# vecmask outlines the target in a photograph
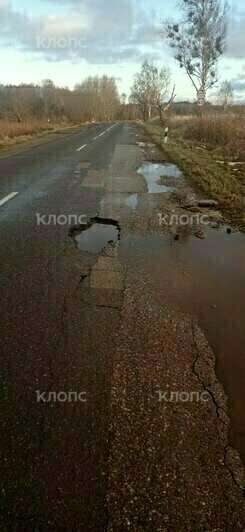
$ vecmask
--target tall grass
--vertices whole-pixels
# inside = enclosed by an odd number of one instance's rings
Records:
[[[170,128],[169,142],[163,145],[163,127],[154,123],[143,125],[156,143],[162,148],[169,159],[180,167],[187,178],[201,191],[207,196],[217,200],[220,208],[227,220],[232,221],[237,228],[245,232],[245,219],[244,210],[245,200],[244,196],[245,188],[245,164],[235,165],[225,164],[232,161],[239,162],[245,162],[245,124],[244,115],[237,113],[234,117],[232,113],[220,114],[214,112],[202,117],[186,115],[179,116],[173,115],[167,118],[166,124]]]
[[[173,116],[169,119],[171,124],[174,129],[179,129],[182,133],[183,137],[197,143],[205,144],[209,147],[218,148],[225,155],[232,157],[237,157],[245,161],[245,112],[241,113],[236,115],[231,113],[223,114],[214,113],[202,116]]]
[[[44,120],[35,120],[27,121],[19,123],[12,121],[7,121],[3,120],[5,121],[0,121],[0,145],[6,145],[10,143],[12,139],[20,137],[29,136],[45,131],[54,129],[54,125],[51,124]]]

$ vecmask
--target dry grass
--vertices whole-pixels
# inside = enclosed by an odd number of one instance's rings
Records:
[[[0,121],[0,137],[1,141],[7,141],[7,139],[14,139],[12,138],[28,135],[32,135],[43,131],[50,130],[54,128],[54,126],[45,121],[34,120],[34,121],[19,123],[12,121]]]
[[[63,134],[65,132],[78,126],[77,125],[66,123],[68,122],[54,123],[50,123],[45,120],[33,120],[20,123],[14,122],[15,121],[0,120],[0,148],[2,147],[11,146],[27,141],[36,137],[43,137],[52,133],[58,134],[59,133]],[[78,123],[80,127],[84,127],[90,124],[90,122],[86,122],[82,123]]]
[[[170,126],[175,130],[179,130],[183,137],[183,138],[206,145],[208,149],[216,149],[217,153],[223,154],[226,157],[236,157],[245,162],[245,111],[238,114],[224,113],[207,114],[202,117],[194,116],[176,116],[170,117]]]
[[[207,196],[217,200],[225,216],[239,228],[245,231],[245,165],[230,166],[228,162],[235,160],[245,161],[244,152],[245,124],[239,116],[233,117],[229,115],[229,123],[227,123],[227,117],[214,115],[205,117],[172,117],[169,121],[170,131],[168,144],[163,146],[163,129],[154,124],[144,124],[146,129],[154,140],[164,151],[183,171],[187,178]],[[219,160],[223,160],[225,164],[220,164]]]

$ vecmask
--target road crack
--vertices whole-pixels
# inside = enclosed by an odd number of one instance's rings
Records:
[[[224,391],[216,376],[215,372],[214,361],[211,356],[204,370],[210,371],[210,375],[204,375],[209,378],[209,384],[206,383],[200,371],[198,371],[198,363],[201,359],[203,365],[205,365],[204,355],[209,356],[204,346],[206,353],[201,352],[198,343],[197,335],[200,334],[196,324],[192,322],[192,335],[194,346],[196,353],[196,357],[194,361],[192,369],[199,382],[202,384],[203,388],[210,396],[215,407],[216,416],[222,424],[224,428],[226,437],[228,436],[230,421],[227,408],[222,405],[216,397],[215,390],[212,389],[215,385],[219,387],[220,397],[221,401],[226,403],[227,401]],[[223,463],[230,474],[234,483],[242,492],[245,497],[244,474],[244,467],[238,451],[228,444],[224,445],[224,456]],[[223,442],[223,438],[219,435],[221,441]]]

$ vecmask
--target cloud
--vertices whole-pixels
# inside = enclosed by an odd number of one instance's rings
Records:
[[[237,92],[241,92],[245,91],[245,65],[243,65],[241,69],[241,72],[239,73],[233,78],[230,81],[231,84],[234,91],[235,90]]]
[[[138,61],[146,56],[141,49],[142,45],[149,47],[158,40],[158,32],[154,20],[154,11],[149,20],[140,0],[98,0],[83,0],[82,7],[80,0],[62,0],[58,2],[53,0],[54,8],[56,4],[62,5],[68,12],[61,15],[32,16],[15,10],[7,0],[0,0],[1,35],[0,40],[4,46],[14,46],[23,51],[30,52],[47,60],[56,62],[66,60],[76,62],[82,59],[95,64],[106,64],[117,63],[125,60]]]
[[[231,84],[234,91],[235,90],[237,92],[241,92],[245,91],[245,79],[244,81],[242,80],[231,80]]]
[[[228,37],[227,44],[226,56],[238,59],[244,58],[245,42],[245,11],[241,12],[233,11],[232,16],[230,24]]]
[[[10,4],[10,1],[8,0],[0,0],[0,9],[5,9],[5,10],[9,8]]]

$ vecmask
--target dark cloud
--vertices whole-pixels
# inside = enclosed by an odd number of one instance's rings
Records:
[[[149,46],[158,40],[158,31],[154,23],[154,14],[152,14],[152,22],[148,20],[147,15],[143,8],[140,0],[84,0],[81,5],[81,0],[59,1],[53,0],[54,10],[56,4],[63,4],[67,9],[67,15],[45,16],[32,16],[18,12],[12,8],[11,4],[5,0],[0,0],[1,33],[0,42],[6,46],[14,46],[25,51],[30,51],[50,61],[70,60],[75,62],[83,58],[93,64],[108,64],[120,62],[126,60],[137,61],[145,57],[140,45]]]

